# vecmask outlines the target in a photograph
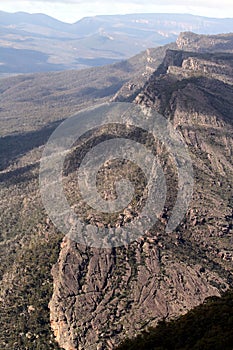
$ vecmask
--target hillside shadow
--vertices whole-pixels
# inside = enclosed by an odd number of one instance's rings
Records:
[[[48,140],[53,131],[54,131],[63,120],[53,122],[40,129],[40,130],[23,133],[6,136],[0,138],[0,171],[2,171],[8,167],[11,163],[24,155],[35,148],[37,148],[45,144]]]
[[[37,164],[31,164],[8,172],[0,173],[0,183],[3,183],[5,187],[9,187],[7,186],[12,185],[22,183],[26,183],[30,181],[34,178],[36,178],[36,174],[35,176],[32,172],[37,166]]]

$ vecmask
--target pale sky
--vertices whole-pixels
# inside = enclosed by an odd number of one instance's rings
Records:
[[[102,1],[90,0],[10,0],[0,0],[0,10],[8,12],[13,12],[22,11],[32,13],[44,13],[63,21],[72,23],[84,17],[88,16],[112,14],[143,13],[187,13],[210,17],[233,17],[233,0],[159,0],[147,0],[143,1],[135,0],[106,0]]]

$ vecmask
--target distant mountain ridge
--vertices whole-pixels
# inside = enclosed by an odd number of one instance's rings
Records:
[[[150,47],[155,47],[167,44],[176,40],[180,32],[191,31],[200,34],[214,34],[231,32],[233,27],[233,18],[220,19],[181,14],[138,14],[86,17],[72,24],[65,23],[43,14],[31,14],[20,12],[13,14],[0,11],[0,28],[1,32],[0,49],[3,53],[0,58],[0,73],[27,73],[73,69],[78,69],[108,64],[128,58]],[[18,61],[23,61],[24,65],[18,65]]]
[[[49,26],[55,28],[62,25],[67,28],[69,25],[52,17],[45,14],[40,13],[36,14],[32,14],[24,12],[8,13],[9,12],[0,11],[0,19],[1,25],[10,25],[14,24],[17,25],[21,25],[24,23],[36,25],[36,24],[40,25],[42,24],[49,27]]]

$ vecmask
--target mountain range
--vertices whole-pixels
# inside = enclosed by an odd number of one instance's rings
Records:
[[[201,34],[231,33],[233,26],[233,19],[220,19],[178,14],[139,14],[104,16],[86,17],[73,24],[64,23],[48,16],[41,14],[30,14],[21,12],[13,14],[0,11],[0,28],[1,32],[0,45],[1,54],[0,61],[0,74],[26,73],[72,69],[77,69],[110,64],[130,57],[148,48],[160,46],[175,41],[180,32],[191,31]]]
[[[1,79],[0,94],[0,193],[1,197],[0,208],[1,215],[0,228],[0,348],[12,350],[38,349],[93,350],[115,349],[125,338],[132,338],[163,320],[173,320],[189,311],[211,296],[219,297],[233,286],[233,253],[232,249],[233,219],[232,187],[233,171],[232,157],[233,151],[232,136],[233,34],[205,35],[183,32],[174,43],[144,51],[129,59],[106,66],[79,70],[19,75]],[[63,182],[67,199],[74,210],[81,215],[86,225],[122,227],[137,215],[146,196],[146,183],[142,172],[128,162],[103,164],[99,176],[99,190],[105,199],[115,195],[114,186],[116,174],[133,180],[139,205],[132,202],[125,210],[115,217],[96,213],[79,201],[80,195],[77,184],[77,166],[92,146],[114,137],[130,138],[145,145],[159,157],[166,181],[168,192],[164,209],[158,219],[158,223],[139,239],[130,244],[115,248],[99,249],[80,245],[67,237],[55,227],[44,209],[39,190],[39,172],[41,156],[45,145],[52,132],[68,117],[87,107],[92,107],[107,102],[130,103],[141,108],[159,112],[168,120],[184,139],[193,163],[194,179],[193,197],[185,217],[173,233],[168,233],[166,229],[177,195],[177,171],[165,145],[152,141],[151,135],[132,127],[99,129],[84,135],[82,142],[74,145],[65,162]],[[232,292],[222,300],[231,301]],[[189,343],[186,348],[193,349]]]

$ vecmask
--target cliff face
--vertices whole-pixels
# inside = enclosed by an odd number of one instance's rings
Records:
[[[54,294],[50,303],[51,317],[51,325],[57,340],[63,349],[110,349],[125,336],[133,336],[149,325],[155,325],[158,320],[164,317],[172,317],[184,312],[203,301],[205,297],[212,295],[218,295],[221,288],[215,286],[225,285],[225,279],[220,277],[217,273],[208,270],[204,273],[200,273],[202,265],[198,263],[190,265],[185,262],[178,261],[175,252],[167,251],[164,243],[158,246],[155,239],[145,239],[129,248],[119,249],[115,252],[103,250],[97,251],[75,246],[74,242],[68,241],[63,243],[59,260],[53,270],[54,284]]]
[[[193,51],[204,52],[231,52],[232,54],[233,48],[233,40],[232,33],[228,34],[210,35],[201,35],[190,32],[183,32],[185,33],[181,33],[176,42],[179,50]]]
[[[169,210],[160,217],[158,225],[139,240],[127,246],[106,250],[83,247],[66,238],[63,241],[58,262],[53,266],[54,291],[50,303],[51,325],[59,345],[66,350],[77,350],[112,349],[123,338],[127,336],[131,337],[149,326],[154,326],[161,318],[171,318],[183,313],[202,302],[206,297],[219,294],[233,284],[232,265],[233,256],[232,243],[232,189],[233,167],[232,161],[233,143],[232,113],[233,109],[232,96],[232,55],[228,53],[198,53],[169,50],[162,63],[141,89],[133,102],[157,110],[172,122],[174,126],[183,136],[188,146],[193,163],[195,182],[193,198],[190,207],[184,220],[173,234],[167,234],[164,229],[169,218]],[[186,47],[201,40],[212,45],[212,38],[192,36],[192,44],[188,40],[186,33],[176,42],[179,48]],[[169,161],[164,160],[163,165],[174,171]],[[167,180],[171,181],[174,176],[166,169]],[[125,98],[131,100],[134,96],[121,91]],[[220,39],[216,37],[214,45],[219,44]],[[163,152],[159,149],[158,154],[162,157]],[[223,44],[226,38],[220,36]]]
[[[138,93],[143,89],[144,85],[154,71],[158,69],[159,65],[162,64],[158,73],[162,73],[161,69],[164,65],[171,66],[177,65],[179,61],[172,62],[168,60],[182,60],[183,53],[179,52],[175,55],[169,55],[166,50],[175,50],[201,53],[222,52],[233,53],[233,34],[205,35],[200,35],[190,32],[185,32],[180,34],[176,42],[164,46],[156,49],[149,49],[139,55],[135,56],[133,60],[145,61],[146,65],[141,72],[140,68],[137,75],[133,77],[130,81],[123,85],[115,95],[112,100],[116,102],[128,101],[132,102]],[[167,71],[163,71],[164,74]]]
[[[232,35],[221,35],[210,37],[197,36],[191,33],[183,33],[180,38],[189,39],[179,52],[175,43],[166,47],[151,49],[126,61],[109,66],[79,71],[70,71],[54,73],[21,75],[1,80],[0,95],[0,198],[0,329],[0,348],[12,350],[39,349],[48,350],[61,348],[54,339],[50,324],[50,317],[57,340],[67,348],[110,348],[126,335],[134,334],[163,317],[173,317],[200,303],[208,295],[218,294],[232,284],[232,65],[231,46]],[[38,177],[42,151],[49,137],[65,117],[75,114],[82,109],[114,99],[133,102],[159,110],[172,121],[187,143],[193,161],[195,180],[193,200],[185,218],[176,231],[168,235],[165,230],[177,193],[177,173],[166,149],[162,144],[153,144],[153,140],[146,134],[130,128],[115,130],[98,130],[94,140],[92,134],[83,147],[78,147],[64,167],[64,186],[69,203],[77,210],[87,210],[78,195],[76,167],[87,150],[104,140],[118,136],[131,139],[143,144],[158,155],[168,189],[166,203],[155,227],[139,240],[126,247],[106,250],[88,249],[66,239],[60,246],[64,233],[59,233],[48,217],[41,200]],[[99,188],[103,198],[116,199],[114,183],[119,177],[128,178],[135,186],[135,201],[122,213],[115,217],[96,215],[90,209],[85,218],[86,223],[100,227],[116,224],[118,230],[140,213],[147,195],[147,185],[143,171],[127,162],[117,163],[103,164],[98,175]],[[217,39],[218,47],[210,44]],[[53,265],[53,279],[50,273]]]

